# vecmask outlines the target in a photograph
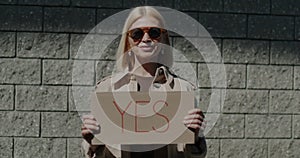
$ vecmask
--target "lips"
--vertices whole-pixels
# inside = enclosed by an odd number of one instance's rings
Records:
[[[153,50],[154,48],[154,46],[139,46],[140,49],[146,52],[149,52]]]

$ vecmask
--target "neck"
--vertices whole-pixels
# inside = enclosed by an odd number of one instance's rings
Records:
[[[156,70],[160,65],[159,63],[149,62],[151,63],[147,63],[142,65],[135,65],[134,70],[133,68],[133,73],[140,76],[144,76],[148,77],[155,76]]]

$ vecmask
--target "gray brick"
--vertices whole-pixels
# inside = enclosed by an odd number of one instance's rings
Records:
[[[300,52],[299,54],[300,46],[300,42],[289,42],[273,41],[271,44],[271,63],[274,64],[300,64]]]
[[[193,38],[189,38],[194,40],[197,45],[195,45],[186,39],[182,37],[175,37],[173,40],[173,46],[176,50],[177,51],[173,50],[173,54],[174,58],[175,61],[192,62],[220,62],[221,58],[221,54],[218,49],[221,48],[221,41],[217,39],[213,40],[205,39]],[[201,49],[200,53],[197,48],[198,46],[200,51]]]
[[[300,91],[271,91],[270,94],[270,112],[273,113],[300,113],[300,106],[299,108],[300,102]]]
[[[18,36],[18,56],[21,57],[29,57],[48,58],[68,58],[68,35],[66,34],[59,34],[39,33],[20,33],[16,36]]]
[[[268,0],[243,0],[236,2],[238,1],[230,0],[224,0],[224,11],[229,12],[247,13],[253,13],[257,14],[258,13],[265,14],[270,13],[270,1]]]
[[[43,65],[43,83],[48,84],[66,84],[68,85],[73,84],[78,85],[76,84],[85,85],[92,85],[94,82],[94,61],[82,61],[76,60],[78,61],[62,60],[44,60]]]
[[[243,157],[261,157],[259,158],[267,157],[268,155],[268,145],[267,140],[257,139],[242,139],[230,140],[226,139],[222,140],[221,141],[221,152],[220,157],[240,158]]]
[[[88,36],[82,35],[72,34],[71,37],[71,46],[70,44],[71,57],[77,59],[104,59],[115,60],[115,54],[116,54],[120,39],[120,36],[110,35],[86,35]]]
[[[87,0],[71,0],[71,4],[75,6],[86,7],[97,7],[114,8],[121,8],[122,6],[122,1],[118,1],[102,0],[93,1]]]
[[[274,39],[283,39],[290,40],[294,39],[294,19],[291,17],[275,16],[255,15],[250,15],[248,21],[248,37],[253,38]]]
[[[238,65],[228,64],[224,65],[224,67],[226,72],[223,72],[222,67],[223,65],[219,64],[199,64],[198,67],[198,79],[200,83],[200,87],[220,87],[239,88],[243,88],[245,87],[246,67],[245,65]],[[223,76],[225,76],[226,74],[226,80],[227,84],[226,86],[224,85],[225,81]],[[211,71],[208,71],[208,66],[212,67]],[[212,78],[209,76],[212,75]]]
[[[19,110],[29,110],[38,111],[42,110],[61,111],[66,111],[67,109],[67,98],[68,92],[67,87],[47,86],[17,86],[16,89],[16,109]]]
[[[204,0],[194,0],[186,1],[176,0],[174,1],[175,9],[181,10],[196,11],[222,11],[223,9],[223,5],[222,1],[216,0],[212,0],[208,1]]]
[[[3,158],[12,158],[13,156],[12,157],[13,149],[13,143],[12,138],[0,138],[0,157]]]
[[[17,111],[11,112],[6,112],[2,111],[4,112],[0,112],[0,127],[6,127],[1,129],[3,130],[0,130],[0,135],[3,136],[25,136],[38,137],[39,135],[39,126],[40,118],[39,113],[31,112],[15,112]]]
[[[95,87],[93,86],[89,87],[75,86],[71,86],[73,87],[69,89],[69,110],[72,111],[90,111],[91,99],[90,101],[91,93],[95,91]]]
[[[14,87],[11,85],[0,85],[0,110],[13,110],[14,102]]]
[[[294,129],[293,134],[294,138],[300,138],[300,115],[294,115],[293,118],[293,131]]]
[[[246,31],[247,23],[246,19],[247,19],[246,15],[236,14],[226,14],[206,13],[200,13],[199,16],[199,23],[205,27],[212,37],[235,37],[237,38],[246,37]]]
[[[226,96],[224,102],[223,109],[222,107],[223,112],[230,113],[267,113],[268,111],[268,103],[269,99],[268,95],[268,91],[246,90],[232,90],[228,89],[230,90],[226,90]]]
[[[18,2],[19,4],[28,5],[46,5],[61,6],[66,6],[70,4],[70,1],[68,0],[19,0]]]
[[[291,116],[287,115],[247,115],[246,118],[245,134],[247,138],[290,138],[292,133],[291,128]]]
[[[227,40],[223,40],[223,59],[225,63],[247,63],[264,64],[268,64],[269,62],[269,42],[265,41],[242,40],[233,40],[229,39]]]
[[[116,62],[114,61],[99,61],[98,63],[97,61],[97,66],[96,75],[97,73],[96,80],[98,81],[105,77],[109,76],[113,74],[113,71],[116,65],[115,66]]]
[[[295,66],[294,69],[294,88],[296,89],[300,89],[300,66]]]
[[[259,88],[278,89],[291,89],[293,80],[292,77],[292,67],[286,66],[273,66],[253,65],[249,65],[247,70],[248,74],[248,80],[247,82],[248,88]]]
[[[146,1],[145,3],[146,0],[134,0],[128,1],[124,0],[123,5],[123,7],[127,8],[131,8],[141,6],[146,5]]]
[[[41,31],[42,29],[42,9],[41,7],[37,7],[17,6],[0,6],[0,11],[1,9],[2,13],[0,16],[0,29],[3,30],[7,30],[34,31]]]
[[[188,81],[194,85],[196,86],[197,84],[197,71],[196,64],[192,63],[174,63],[172,68],[171,69],[175,74]]]
[[[79,117],[77,112],[57,112],[53,113],[49,112],[44,112],[46,113],[42,113],[42,122],[41,135],[44,137],[80,137],[81,135],[81,128],[82,122],[80,118]]]
[[[0,35],[0,57],[11,57],[15,56],[15,33],[9,32],[1,32]]]
[[[67,154],[68,156],[66,157],[71,158],[82,158],[81,144],[83,140],[82,138],[68,138],[68,146],[67,150],[68,148]]]
[[[221,99],[221,90],[217,89],[200,89],[199,99],[198,97],[197,99],[199,102],[199,107],[202,111],[207,112],[214,112],[216,113],[221,112],[221,107],[220,103]]]
[[[45,31],[66,32],[89,32],[95,25],[95,10],[93,9],[81,8],[45,8],[44,27]],[[80,19],[82,20],[77,20]]]
[[[118,9],[97,9],[97,23],[98,23],[107,18],[110,16],[111,16],[124,10]]]
[[[207,132],[210,128],[210,130],[206,136],[208,138],[243,138],[244,136],[244,116],[239,114],[232,115],[222,114],[206,114],[206,118],[207,124],[206,128]],[[212,123],[218,119],[216,123],[214,124]],[[220,115],[219,116],[219,117],[216,116]]]
[[[295,38],[298,40],[300,40],[300,18],[296,18],[296,23],[295,28],[296,26],[295,31]]]
[[[17,0],[0,0],[0,4],[16,4],[17,2]]]
[[[0,79],[0,83],[5,83],[24,84],[39,84],[40,82],[40,77],[41,65],[39,60],[34,60],[14,59],[1,59],[0,62],[0,68],[1,66],[0,72],[0,76],[2,76]]]
[[[300,152],[299,153],[300,140],[292,139],[270,139],[269,142],[269,156],[272,158],[284,158],[282,157],[290,158],[294,158],[299,156]]]
[[[219,140],[215,139],[206,139],[207,147],[207,151],[206,158],[219,158],[220,149],[220,145]]]
[[[37,138],[15,138],[14,145],[14,157],[17,158],[23,158],[42,157],[56,157],[65,158],[66,152],[66,141],[65,139],[61,139]]]
[[[272,12],[270,12],[275,14],[294,15],[299,15],[300,13],[300,2],[296,0],[287,0],[283,1],[279,0],[272,0]]]

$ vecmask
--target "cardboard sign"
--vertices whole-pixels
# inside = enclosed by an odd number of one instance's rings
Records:
[[[188,129],[182,122],[184,118],[188,113],[188,111],[194,108],[194,92],[171,92],[99,92],[92,94],[92,113],[100,124],[101,128],[100,134],[96,134],[92,142],[94,144],[167,144],[190,143],[194,143],[194,133]]]

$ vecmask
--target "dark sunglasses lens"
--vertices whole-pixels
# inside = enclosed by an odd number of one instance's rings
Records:
[[[131,31],[131,38],[135,40],[138,40],[142,38],[144,33],[143,30],[139,29],[135,29]]]
[[[158,28],[150,28],[148,33],[150,37],[151,38],[155,39],[160,37],[161,35],[161,30]]]

